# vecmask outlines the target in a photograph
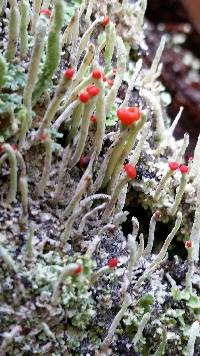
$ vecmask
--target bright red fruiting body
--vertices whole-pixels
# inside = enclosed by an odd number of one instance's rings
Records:
[[[74,272],[77,274],[81,273],[83,269],[81,265],[80,265],[78,266],[77,266]]]
[[[69,80],[71,80],[73,78],[74,74],[74,72],[75,72],[73,68],[69,68],[64,72],[64,76]]]
[[[40,14],[42,14],[46,15],[50,18],[52,14],[50,10],[48,9],[42,9],[40,12]]]
[[[95,123],[97,122],[96,115],[92,115],[90,119],[90,120],[93,124],[97,124]]]
[[[108,264],[109,268],[113,268],[117,267],[117,266],[119,262],[120,261],[116,258],[112,258],[108,260]]]
[[[90,97],[90,96],[87,91],[80,93],[79,98],[82,103],[87,103],[89,101]]]
[[[169,162],[168,166],[169,165],[170,170],[174,171],[178,169],[179,167],[179,166],[178,162],[174,161],[175,162]]]
[[[98,95],[99,93],[99,88],[95,85],[90,85],[88,86],[87,86],[86,90],[90,96],[94,97]]]
[[[117,110],[117,114],[118,118],[121,122],[122,124],[126,125],[130,125],[134,122],[139,120],[141,116],[141,113],[138,107],[122,107]]]
[[[107,82],[110,87],[112,87],[114,82],[112,79],[107,79]]]
[[[44,132],[45,133],[43,133],[39,136],[39,140],[42,142],[44,142],[48,140],[49,138],[48,134]]]
[[[101,79],[102,75],[102,72],[100,70],[96,69],[97,70],[93,70],[92,74],[92,78],[95,79]]]
[[[189,240],[185,242],[185,248],[187,249],[192,248],[192,244],[193,245],[191,240]]]
[[[104,16],[102,23],[103,26],[107,26],[110,22],[110,18],[108,16]]]
[[[88,166],[90,159],[90,157],[88,156],[81,156],[79,163],[81,168],[86,168]]]
[[[129,178],[131,179],[135,179],[137,175],[136,167],[135,166],[128,163],[126,165],[125,163],[123,167],[124,169],[124,170]]]
[[[186,165],[180,165],[179,169],[182,174],[184,174],[188,173],[188,166]]]

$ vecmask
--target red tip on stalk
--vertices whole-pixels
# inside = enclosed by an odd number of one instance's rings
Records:
[[[96,116],[97,115],[93,115],[90,117],[90,121],[94,124],[96,124],[97,121]]]
[[[43,133],[39,136],[39,140],[42,142],[44,142],[48,140],[49,139],[49,135],[47,133]]]
[[[117,71],[116,67],[115,69],[114,67],[112,71],[114,75],[115,75]]]
[[[124,170],[126,173],[128,177],[128,178],[133,179],[135,179],[137,175],[136,167],[135,166],[128,163],[126,165],[125,163],[123,167],[124,169]]]
[[[94,97],[98,95],[99,93],[99,89],[96,85],[92,84],[90,85],[88,85],[86,89],[86,90],[90,96]]]
[[[65,70],[67,71],[64,72],[64,76],[69,80],[71,80],[73,78],[74,74],[74,72],[75,72],[73,68],[69,68]]]
[[[79,163],[81,168],[86,168],[88,166],[90,159],[90,157],[88,156],[81,156]]]
[[[159,210],[157,210],[154,214],[154,218],[157,220],[159,220],[161,218],[161,214]]]
[[[4,145],[2,144],[0,144],[0,154],[4,152]]]
[[[14,151],[17,151],[18,149],[18,148],[17,144],[13,143],[15,144],[11,144],[13,145],[11,146]]]
[[[103,26],[107,26],[110,22],[110,18],[108,16],[104,16],[102,23]]]
[[[138,121],[140,119],[141,115],[141,113],[138,107],[122,107],[117,110],[117,115],[119,120],[120,120],[122,124],[126,125],[130,125],[134,122]]]
[[[87,91],[80,93],[79,98],[82,103],[87,103],[89,101],[90,97],[90,96]]]
[[[110,87],[112,87],[114,83],[115,82],[111,79],[107,79],[107,82]]]
[[[108,260],[108,266],[109,268],[113,268],[117,267],[117,266],[119,262],[120,261],[116,258],[112,258]]]
[[[40,14],[46,15],[50,18],[52,14],[50,10],[48,9],[42,9],[40,12]]]
[[[188,173],[188,166],[186,165],[180,165],[179,169],[182,174],[184,174]]]
[[[81,265],[80,265],[78,266],[77,266],[74,272],[77,274],[81,273],[83,269]]]
[[[191,242],[193,241],[189,240],[185,242],[185,248],[187,249],[192,248],[193,243]]]
[[[103,78],[102,76],[103,80],[103,82],[106,82],[107,80],[106,76],[103,74]]]
[[[178,162],[174,161],[175,162],[169,162],[168,165],[170,169],[170,170],[174,171],[178,169],[179,167],[179,166]]]
[[[95,79],[101,79],[102,77],[102,72],[100,70],[96,69],[97,70],[93,70],[92,74],[92,78]]]

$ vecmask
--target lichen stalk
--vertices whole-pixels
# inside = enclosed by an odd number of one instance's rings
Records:
[[[45,140],[44,144],[45,148],[45,157],[44,166],[41,179],[40,180],[37,185],[37,189],[36,187],[37,193],[38,195],[42,196],[44,193],[45,188],[48,182],[51,167],[52,157],[52,141],[50,137],[49,137]]]
[[[101,350],[103,351],[107,351],[108,348],[112,341],[112,339],[117,328],[120,322],[124,315],[131,303],[132,302],[131,297],[127,292],[120,310],[119,311],[115,317],[108,331],[108,333],[106,337],[103,341],[100,347]]]
[[[22,0],[19,6],[21,18],[20,27],[20,54],[22,58],[26,58],[28,50],[28,27],[30,19],[30,14],[29,16],[30,10],[30,6],[28,1],[24,0]]]
[[[10,15],[9,19],[8,36],[8,41],[6,53],[6,57],[8,61],[12,61],[14,58],[17,50],[17,46],[19,37],[20,27],[20,14],[18,4],[16,0],[9,0],[10,6]]]
[[[28,184],[26,172],[26,167],[25,162],[21,153],[17,150],[16,149],[16,153],[17,161],[21,171],[20,173],[19,182],[19,190],[21,195],[22,205],[22,220],[26,219],[26,218],[28,214]]]
[[[110,180],[108,188],[108,193],[112,192],[119,177],[123,164],[124,160],[127,158],[134,146],[137,137],[139,132],[145,123],[146,119],[147,118],[143,115],[139,122],[135,124],[133,124],[132,129],[127,136],[125,145],[122,152],[120,156],[119,156],[112,174]],[[147,132],[145,130],[145,134],[141,141],[136,148],[138,150],[134,153],[136,154],[132,161],[137,160],[137,157],[140,156],[141,150],[143,146],[143,143],[145,140]]]
[[[29,120],[29,127],[31,124],[32,119],[31,117],[32,103],[31,105],[32,99],[32,94],[36,83],[39,70],[39,66],[43,48],[47,25],[47,19],[43,14],[38,22],[38,23],[35,36],[34,45],[32,52],[31,60],[29,66],[27,79],[23,95],[23,102],[28,112]]]
[[[183,174],[181,177],[180,184],[176,192],[175,200],[172,206],[169,210],[169,214],[172,216],[174,216],[176,213],[178,209],[182,199],[185,192],[186,186],[187,186],[188,178],[188,174]]]
[[[39,13],[41,8],[42,0],[34,0],[33,5],[32,18],[31,22],[32,22],[31,28],[31,32],[34,33],[35,33],[36,27],[37,22],[39,17]]]
[[[188,356],[193,356],[194,354],[194,349],[197,336],[198,337],[200,330],[200,324],[198,320],[192,324],[190,331],[190,334],[188,342],[186,349],[185,355]]]
[[[80,129],[80,133],[79,140],[76,147],[75,151],[70,161],[70,165],[69,163],[70,168],[74,167],[79,161],[84,149],[86,141],[88,135],[88,131],[90,122],[90,118],[94,110],[95,104],[95,99],[93,99],[86,103],[84,108],[82,120]]]
[[[200,238],[200,178],[198,178],[197,195],[196,206],[194,220],[191,232],[190,239],[192,241],[193,247],[193,260],[196,262],[200,261],[199,260]]]
[[[10,254],[8,252],[6,248],[4,248],[1,244],[0,247],[0,256],[1,258],[10,270],[15,272],[16,273],[17,273],[17,269],[16,264],[14,260]]]
[[[15,150],[12,148],[10,144],[4,144],[4,149],[7,154],[7,157],[9,161],[10,167],[10,179],[9,190],[7,198],[7,200],[10,204],[11,203],[16,200],[17,186],[17,162]]]
[[[90,25],[90,26],[84,34],[80,41],[80,42],[76,58],[76,62],[78,62],[82,53],[85,49],[86,48],[90,37],[93,31],[95,30],[96,26],[102,22],[103,18],[102,17],[97,19]]]
[[[192,278],[194,271],[194,265],[193,254],[192,249],[193,251],[193,246],[192,246],[188,248],[187,247],[188,257],[188,270],[186,274],[186,278],[185,285],[187,290],[191,293],[192,293]]]
[[[96,117],[97,125],[95,137],[95,149],[97,153],[97,155],[100,153],[102,148],[104,136],[105,134],[106,115],[105,104],[105,87],[103,82],[98,80],[94,81],[99,89],[99,92],[98,97],[96,103]]]
[[[39,137],[44,131],[44,130],[49,128],[53,119],[54,119],[55,115],[64,96],[66,92],[69,88],[71,83],[70,79],[69,81],[65,76],[63,76],[56,90],[56,91],[55,95],[53,99],[49,104],[46,111],[43,119],[40,125],[37,133],[37,137]],[[75,103],[72,103],[71,106],[67,107],[66,111],[61,115],[57,118],[56,122],[54,123],[53,130],[57,130],[63,121],[67,120],[66,119],[71,113],[74,109]]]
[[[177,218],[175,224],[175,225],[171,232],[167,237],[159,253],[151,264],[148,268],[142,275],[138,280],[134,286],[134,289],[137,289],[154,270],[158,268],[158,267],[162,262],[165,257],[168,248],[173,238],[177,232],[180,227],[182,220],[182,216],[181,212],[178,212],[177,214]]]
[[[162,141],[165,139],[166,135],[166,131],[163,118],[161,106],[157,97],[148,90],[143,88],[143,89],[140,90],[140,95],[145,99],[147,103],[153,110],[155,115],[156,125],[156,134],[158,141]]]
[[[62,272],[61,272],[57,283],[55,284],[52,297],[51,300],[51,302],[54,306],[58,304],[59,303],[59,299],[61,292],[61,288],[63,284],[66,277],[71,275],[76,274],[76,269],[81,265],[77,263],[72,263],[63,268]]]
[[[151,315],[152,314],[148,312],[144,314],[139,324],[137,332],[133,339],[133,343],[135,347],[136,346],[142,336],[143,331],[145,327],[150,319]]]
[[[119,36],[117,39],[117,70],[113,85],[110,90],[106,96],[105,100],[105,104],[106,116],[109,113],[114,103],[117,96],[118,91],[123,79],[124,74],[126,70],[126,62],[127,54],[125,46],[122,39]]]
[[[7,71],[7,66],[5,58],[1,55],[0,56],[0,92],[4,84]]]
[[[147,245],[145,251],[145,257],[150,256],[151,254],[154,242],[155,235],[155,231],[157,220],[157,218],[158,212],[156,212],[152,215],[149,226],[149,231]]]
[[[64,4],[62,0],[57,0],[55,4],[54,11],[53,21],[48,35],[47,48],[46,56],[44,64],[42,68],[41,73],[35,86],[32,99],[33,101],[33,105],[35,104],[49,84],[50,81],[55,72],[56,71],[60,61],[61,50],[61,46],[60,33],[63,25],[64,19]]]
[[[111,68],[111,61],[113,56],[116,40],[116,34],[115,25],[112,23],[111,22],[108,26],[107,25],[105,30],[106,34],[106,43],[104,55],[105,63],[105,72],[107,73]]]

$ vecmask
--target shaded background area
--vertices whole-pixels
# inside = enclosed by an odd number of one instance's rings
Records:
[[[176,138],[182,138],[185,132],[188,132],[190,136],[190,145],[186,155],[192,155],[200,130],[200,89],[198,61],[200,58],[200,35],[196,30],[190,18],[188,13],[181,0],[149,0],[146,16],[150,23],[150,28],[146,33],[149,50],[149,57],[151,61],[159,44],[161,36],[165,33],[168,35],[173,45],[165,49],[162,59],[163,65],[161,80],[172,97],[172,102],[168,108],[168,113],[171,118],[175,118],[180,106],[184,106],[184,111],[179,124],[175,132]],[[194,58],[190,58],[190,53],[188,56],[188,50],[193,54]],[[200,1],[197,9],[200,11]],[[147,56],[146,61],[148,65],[149,60]],[[185,36],[185,41],[181,42]],[[179,39],[181,43],[176,43]]]

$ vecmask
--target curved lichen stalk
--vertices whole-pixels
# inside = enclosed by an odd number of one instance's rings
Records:
[[[7,66],[5,58],[1,55],[0,56],[0,92],[4,84],[6,78],[7,70]]]
[[[42,70],[37,83],[36,84],[33,94],[33,106],[43,93],[48,86],[54,74],[58,67],[60,59],[61,49],[61,42],[60,35],[64,20],[64,3],[62,0],[58,0],[55,4],[54,14],[53,18],[53,22],[50,30],[48,35],[47,50],[45,62],[42,68]]]

